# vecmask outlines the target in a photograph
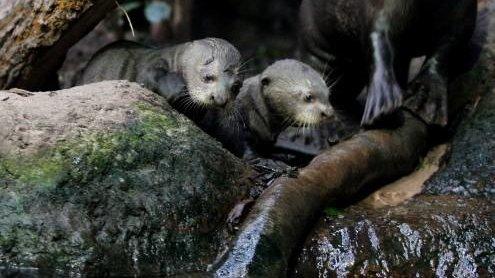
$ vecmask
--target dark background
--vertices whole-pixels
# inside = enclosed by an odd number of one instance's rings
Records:
[[[69,51],[65,62],[59,73],[59,80],[61,87],[65,88],[73,86],[75,79],[87,62],[96,51],[107,44],[117,40],[126,39],[157,46],[164,46],[207,37],[217,37],[227,39],[240,50],[248,68],[246,75],[254,75],[276,60],[295,56],[298,42],[297,37],[297,17],[300,0],[253,0],[249,1],[235,0],[154,0],[150,1],[138,0],[120,1],[121,7],[127,11],[135,31],[133,37],[127,20],[121,9],[115,9],[89,34]],[[154,1],[167,3],[172,9],[172,17],[158,24],[151,24],[145,15],[144,9]]]

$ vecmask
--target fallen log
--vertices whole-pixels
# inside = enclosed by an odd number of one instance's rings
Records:
[[[372,130],[361,133],[344,142],[333,147],[317,157],[294,178],[283,177],[279,179],[261,195],[244,223],[236,240],[214,269],[215,277],[273,277],[286,276],[291,256],[315,219],[319,216],[326,204],[350,197],[369,186],[381,182],[389,181],[411,172],[427,149],[428,130],[425,124],[412,116],[405,112],[405,120],[403,125],[393,130]]]
[[[35,0],[14,0],[0,2],[0,89],[16,87],[31,90],[53,89],[56,85],[56,71],[61,65],[69,48],[78,41],[96,26],[116,4],[111,0],[78,0],[70,1],[48,0],[43,1]]]

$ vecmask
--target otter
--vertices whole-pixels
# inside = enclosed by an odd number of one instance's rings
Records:
[[[118,80],[122,79],[140,83],[149,89],[165,97],[170,104],[180,112],[194,119],[200,120],[207,109],[215,107],[223,107],[230,101],[234,99],[242,84],[239,72],[241,64],[241,56],[238,50],[227,41],[217,38],[207,38],[169,47],[161,48],[152,48],[138,43],[127,41],[121,41],[108,45],[96,53],[87,65],[77,83],[84,84],[107,80]]]
[[[245,80],[235,101],[226,109],[210,113],[205,119],[209,123],[205,125],[206,131],[223,143],[225,147],[235,154],[248,159],[259,157],[269,152],[281,132],[289,126],[310,127],[331,119],[334,115],[334,111],[329,101],[329,90],[322,76],[315,70],[308,65],[296,60],[286,59],[275,62],[258,75]]]
[[[408,69],[412,58],[426,55],[426,60],[420,73],[410,85],[410,92],[418,94],[406,103],[407,107],[416,112],[426,123],[444,127],[447,123],[447,83],[459,73],[457,63],[467,48],[475,27],[477,12],[477,0],[471,0],[368,0],[303,0],[300,9],[301,50],[302,58],[321,71],[332,72],[341,78],[331,97],[334,105],[345,105],[357,103],[358,95],[364,90],[366,100],[361,122],[363,126],[372,125],[401,106],[408,87]]]

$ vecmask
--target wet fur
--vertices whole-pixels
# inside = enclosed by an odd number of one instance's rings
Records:
[[[300,12],[301,44],[304,59],[321,71],[330,70],[341,78],[332,97],[332,102],[337,105],[348,106],[354,104],[357,96],[366,86],[367,96],[362,121],[362,125],[370,125],[383,116],[389,114],[401,106],[404,93],[408,87],[407,81],[409,64],[413,57],[428,56],[425,66],[417,81],[425,87],[426,102],[414,108],[426,122],[443,125],[446,123],[446,89],[448,80],[455,76],[456,63],[469,43],[475,25],[477,8],[477,0],[303,0]]]
[[[241,56],[237,49],[224,40],[215,38],[207,38],[170,47],[162,48],[153,48],[133,42],[121,41],[108,45],[96,53],[88,64],[77,84],[84,84],[108,80],[127,80],[143,84],[147,88],[165,97],[170,104],[180,112],[185,114],[194,120],[201,120],[208,107],[206,103],[212,96],[202,96],[208,94],[213,95],[223,103],[233,100],[237,92],[232,91],[234,84],[240,81],[237,71],[240,64]],[[224,69],[232,68],[235,72],[225,80],[218,80],[218,90],[212,93],[207,84],[203,84],[201,75],[192,70],[200,67],[204,71],[223,74]],[[208,99],[199,102],[193,93]],[[210,64],[219,68],[210,68]]]
[[[329,92],[321,75],[307,65],[294,60],[282,60],[271,65],[261,74],[245,80],[239,94],[236,98],[234,104],[226,109],[214,112],[209,112],[204,125],[206,131],[223,143],[225,147],[238,156],[251,157],[267,153],[276,141],[279,134],[287,127],[297,123],[297,106],[303,104],[304,94],[309,92],[314,95],[315,101],[312,105],[321,113],[325,113],[326,117],[332,117],[333,110],[328,101]],[[318,123],[324,120],[319,118],[313,121]]]

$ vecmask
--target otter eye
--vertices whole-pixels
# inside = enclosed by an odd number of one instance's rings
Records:
[[[305,94],[304,100],[309,103],[313,101],[314,97],[310,94],[306,95]]]
[[[270,83],[270,79],[268,78],[264,78],[261,80],[261,84],[264,86],[266,86]]]
[[[204,66],[206,66],[214,62],[214,57],[211,58],[205,61]]]
[[[216,77],[212,75],[207,75],[203,77],[203,81],[207,83],[210,83],[215,81],[216,79]]]

